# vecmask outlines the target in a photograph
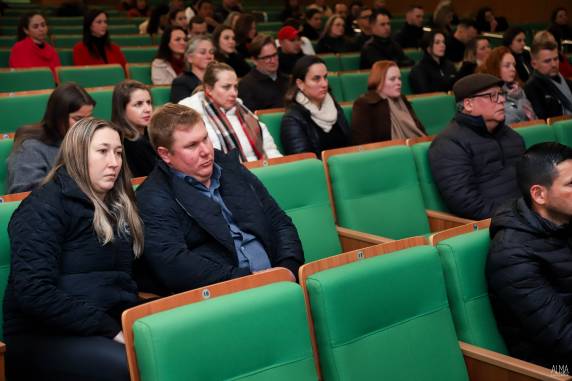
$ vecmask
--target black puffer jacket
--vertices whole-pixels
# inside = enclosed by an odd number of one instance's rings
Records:
[[[58,171],[54,180],[35,191],[23,201],[12,217],[8,228],[11,242],[11,270],[4,301],[4,332],[6,336],[22,334],[52,334],[85,336],[100,335],[112,338],[121,330],[120,315],[123,310],[137,304],[137,288],[132,276],[133,254],[131,240],[116,236],[113,242],[102,247],[93,229],[93,205],[63,168]]]
[[[558,226],[543,218],[529,208],[522,198],[498,211],[492,221],[490,232],[492,240],[486,270],[490,298],[499,328],[512,355],[550,368],[555,365],[568,364],[569,370],[572,363],[572,232],[570,225]]]
[[[432,173],[439,190],[448,208],[455,214],[462,217],[474,219],[482,219],[491,217],[495,209],[506,201],[518,197],[519,191],[517,186],[515,165],[525,150],[523,139],[510,128],[501,123],[492,133],[488,132],[482,117],[475,117],[459,112],[455,116],[448,128],[435,138],[429,149],[429,158]]]
[[[411,88],[414,94],[437,92],[447,92],[451,90],[457,74],[454,64],[445,58],[442,58],[439,63],[432,58],[429,54],[425,53],[421,61],[414,66],[410,72],[409,77]]]

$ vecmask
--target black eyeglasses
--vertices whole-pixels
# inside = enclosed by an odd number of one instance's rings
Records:
[[[498,103],[500,98],[506,99],[506,97],[507,93],[503,91],[498,91],[500,92],[489,93],[477,94],[472,96],[471,98],[481,97],[488,96],[489,98],[492,103]]]
[[[265,61],[269,61],[273,59],[274,58],[278,57],[278,53],[274,53],[274,54],[263,56],[257,57],[257,60]]]

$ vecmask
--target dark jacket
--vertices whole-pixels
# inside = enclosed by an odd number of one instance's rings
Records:
[[[321,38],[318,42],[316,48],[316,53],[340,53],[358,51],[359,49],[352,39],[351,39],[345,35],[337,38],[335,38],[328,36]]]
[[[281,140],[285,154],[290,154],[308,152],[313,152],[320,158],[322,150],[344,147],[350,145],[351,136],[350,129],[340,106],[336,102],[336,107],[338,110],[338,118],[331,131],[327,134],[312,120],[310,111],[298,103],[294,102],[288,108],[281,121]]]
[[[146,176],[151,172],[154,167],[158,157],[149,140],[147,129],[145,129],[145,135],[140,137],[136,140],[133,141],[128,139],[124,139],[123,144],[127,163],[133,177],[139,177]]]
[[[177,103],[181,100],[185,98],[190,97],[197,86],[201,84],[201,80],[191,71],[185,71],[174,79],[171,85],[170,101],[173,103]]]
[[[405,55],[400,45],[391,38],[383,38],[376,36],[374,36],[365,43],[361,50],[360,61],[360,69],[370,69],[374,63],[380,60],[394,60],[400,67],[407,66],[411,66],[415,63],[413,60]]]
[[[474,74],[477,68],[477,62],[463,61],[461,65],[461,66],[457,72],[455,82],[471,74]]]
[[[548,76],[542,75],[535,70],[523,88],[538,118],[545,119],[551,117],[559,116],[563,115],[563,105],[568,105],[568,109],[572,109],[572,99],[567,98],[556,86]],[[568,86],[572,91],[572,81],[564,79],[568,85]]]
[[[308,23],[304,22],[302,26],[302,30],[300,34],[298,35],[306,37],[310,40],[318,40],[320,36],[320,31],[315,29],[310,25]]]
[[[525,50],[519,54],[512,52],[515,59],[516,65],[516,70],[519,77],[521,81],[526,82],[532,74],[534,69],[532,68],[531,61],[531,56],[529,52]]]
[[[449,35],[446,40],[446,51],[445,56],[451,61],[455,63],[461,62],[463,60],[466,47],[464,43],[459,40],[452,35]]]
[[[490,299],[499,329],[512,356],[550,368],[556,365],[568,364],[568,370],[572,364],[572,246],[570,225],[557,225],[541,217],[535,212],[521,198],[499,210],[493,218],[490,233],[492,240],[486,267],[486,272]]]
[[[439,63],[428,54],[426,52],[420,62],[413,67],[409,75],[410,85],[414,94],[437,92],[441,91],[446,92],[450,91],[455,80],[456,74],[456,70],[453,64],[445,58],[442,58]]]
[[[401,30],[395,35],[395,39],[398,44],[403,48],[419,48],[422,37],[424,32],[422,27],[417,26],[409,24],[406,22]]]
[[[352,144],[357,145],[389,140],[392,140],[391,131],[391,117],[388,100],[380,97],[374,90],[370,90],[361,96],[354,102],[352,112],[351,130],[352,136]],[[425,132],[425,129],[417,117],[410,103],[403,94],[401,97],[419,129]]]
[[[234,69],[238,77],[241,78],[247,75],[250,71],[252,67],[246,61],[242,56],[236,53],[226,54],[220,54],[215,54],[215,59],[220,62],[226,63]]]
[[[284,75],[278,72],[276,81],[256,69],[252,69],[239,83],[238,87],[239,91],[239,96],[246,107],[253,111],[266,109],[284,107],[284,96],[288,87],[288,78]]]
[[[250,274],[249,268],[239,268],[234,243],[227,223],[218,204],[201,193],[184,180],[175,176],[164,162],[158,161],[157,166],[136,192],[141,217],[145,225],[145,248],[142,260],[164,293],[176,293]],[[273,267],[285,267],[297,275],[299,266],[304,263],[303,251],[296,229],[291,220],[280,208],[259,180],[240,164],[236,150],[227,155],[215,150],[215,160],[222,168],[220,194],[241,230],[254,235],[262,244]]]
[[[11,268],[4,301],[4,334],[8,336],[24,334],[86,336],[98,335],[112,338],[121,330],[120,315],[123,310],[137,304],[137,287],[132,277],[132,268],[134,257],[131,240],[116,234],[113,242],[102,246],[93,229],[93,204],[62,167],[57,173],[54,179],[34,192],[22,202],[11,218],[8,230],[11,244]]]
[[[299,59],[305,56],[304,53],[301,52],[297,54],[288,54],[284,53],[280,48],[279,50],[279,71],[285,75],[288,76],[291,74],[294,66]]]
[[[432,174],[445,203],[454,214],[462,217],[480,220],[491,217],[496,208],[506,201],[518,197],[519,192],[516,180],[516,171],[515,166],[525,150],[523,139],[515,131],[503,124],[498,125],[492,133],[488,132],[482,117],[475,117],[459,112],[445,130],[434,139],[429,150],[429,158]]]

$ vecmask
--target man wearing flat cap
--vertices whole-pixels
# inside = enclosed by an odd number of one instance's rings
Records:
[[[491,217],[495,209],[502,204],[519,196],[515,166],[525,150],[523,139],[518,134],[504,124],[504,109],[505,95],[501,90],[502,82],[498,77],[487,74],[472,74],[458,81],[453,87],[458,111],[446,129],[434,139],[429,150],[429,157],[432,173],[443,200],[451,212],[461,217],[479,220]]]

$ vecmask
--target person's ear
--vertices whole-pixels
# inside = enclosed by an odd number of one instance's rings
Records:
[[[464,110],[469,114],[471,113],[473,109],[473,105],[472,100],[471,98],[466,98],[463,100]]]
[[[299,90],[303,92],[304,92],[304,81],[303,81],[300,79],[296,79],[296,85]]]
[[[547,188],[541,185],[536,184],[531,186],[530,190],[530,194],[532,201],[536,204],[543,206],[546,204],[547,200]]]
[[[160,158],[167,164],[170,164],[171,160],[170,154],[169,150],[166,147],[160,146],[158,147],[157,148],[157,153]]]

